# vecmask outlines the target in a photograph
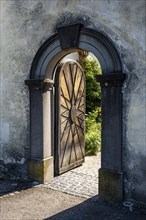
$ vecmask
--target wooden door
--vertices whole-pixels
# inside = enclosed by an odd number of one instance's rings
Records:
[[[56,78],[56,123],[55,121],[56,126],[55,130],[56,134],[55,139],[55,173],[56,175],[60,174],[80,165],[84,162],[85,152],[85,80],[84,73],[81,67],[77,62],[73,61],[68,61],[57,69]]]

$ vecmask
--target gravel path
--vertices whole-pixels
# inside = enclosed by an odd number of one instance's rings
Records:
[[[119,205],[112,202],[107,202],[103,201],[96,196],[92,197],[93,198],[88,199],[81,197],[71,195],[54,190],[44,187],[40,186],[35,187],[10,195],[7,197],[2,197],[0,200],[0,219],[3,220],[146,220],[146,214],[137,212],[137,210],[133,210],[132,212],[127,208],[122,205],[123,204]]]
[[[142,209],[138,210],[135,206],[132,210],[122,204],[118,204],[111,202],[104,201],[98,197],[98,168],[100,168],[100,154],[96,155],[98,156],[86,157],[86,162],[81,166],[55,178],[47,184],[37,184],[37,182],[31,182],[19,183],[15,181],[0,181],[0,189],[1,193],[0,202],[0,219],[3,220],[146,220],[146,210]]]

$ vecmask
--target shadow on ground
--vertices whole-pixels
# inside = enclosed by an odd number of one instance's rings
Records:
[[[68,209],[54,215],[43,220],[145,220],[146,218],[146,213],[139,212],[139,210],[136,210],[136,209],[131,212],[130,210],[126,208],[121,204],[114,203],[101,200],[98,196],[95,196],[87,200],[80,204]]]
[[[26,190],[30,188],[34,187],[34,186],[39,184],[40,183],[29,180],[20,180],[0,179],[0,196],[3,196],[8,194],[13,193],[17,191]]]

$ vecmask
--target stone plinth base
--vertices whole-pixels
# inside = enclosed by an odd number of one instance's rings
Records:
[[[54,170],[53,161],[53,157],[50,157],[42,160],[36,159],[29,159],[28,164],[28,172],[29,178],[39,181],[43,183],[47,182],[54,177]]]
[[[106,200],[110,200],[114,201],[119,202],[123,201],[123,173],[121,172],[114,171],[106,169],[100,168],[99,171],[99,196],[100,196]]]

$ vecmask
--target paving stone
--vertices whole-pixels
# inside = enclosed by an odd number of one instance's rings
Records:
[[[95,156],[89,156],[85,157],[85,162],[83,165],[76,168],[52,179],[49,183],[44,185],[44,187],[46,187],[63,192],[74,195],[79,196],[86,197],[84,198],[92,197],[98,194],[98,170],[100,167],[100,153],[99,153]]]

